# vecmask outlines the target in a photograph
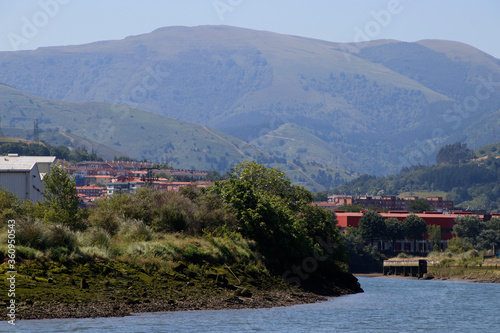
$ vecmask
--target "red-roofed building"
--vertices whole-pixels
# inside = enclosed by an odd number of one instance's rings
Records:
[[[425,212],[421,214],[415,214],[424,220],[427,225],[438,225],[441,229],[441,248],[446,247],[446,241],[453,237],[452,233],[453,227],[456,224],[455,219],[464,215],[473,215],[469,212],[455,212],[451,214],[444,214],[441,212]],[[342,232],[345,232],[348,227],[357,228],[362,217],[363,213],[361,212],[350,212],[336,211],[338,226]],[[406,211],[390,211],[387,213],[379,213],[384,219],[395,218],[401,222],[411,214]],[[413,242],[401,240],[396,243],[396,250],[413,251]],[[417,241],[417,250],[425,252],[433,248],[428,240]],[[379,248],[387,249],[390,248],[390,243],[378,241]],[[486,218],[484,216],[480,215],[478,215],[482,219]],[[427,237],[426,233],[424,236]]]

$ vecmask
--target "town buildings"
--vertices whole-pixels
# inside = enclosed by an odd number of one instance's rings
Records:
[[[204,187],[211,183],[203,180],[207,175],[206,171],[188,170],[160,169],[154,169],[155,165],[153,163],[128,161],[103,161],[99,162],[91,161],[85,161],[73,165],[69,165],[65,167],[68,173],[75,179],[77,186],[77,191],[80,201],[83,206],[91,206],[98,199],[107,196],[111,196],[117,193],[134,193],[143,186],[149,185],[155,188],[170,191],[177,191],[184,186],[191,185],[199,187]],[[171,181],[165,178],[158,178],[159,175],[177,179],[182,181]]]
[[[404,211],[408,210],[408,205],[410,201],[420,199],[416,196],[401,198],[394,196],[383,196],[379,197],[367,196],[362,196],[332,195],[328,197],[328,202],[338,206],[360,204],[365,208],[377,208],[381,210],[400,210]],[[441,197],[429,197],[425,199],[434,210],[439,211],[443,211],[452,210],[454,207],[454,202],[449,200],[445,200]]]

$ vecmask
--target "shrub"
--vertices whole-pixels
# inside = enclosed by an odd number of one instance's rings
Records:
[[[469,243],[465,241],[461,238],[459,237],[455,237],[450,239],[447,241],[448,246],[446,250],[447,252],[456,253],[462,253],[467,251],[472,250],[473,246]]]
[[[148,241],[153,239],[153,233],[151,229],[141,221],[135,220],[124,220],[120,222],[120,226],[117,235],[123,238],[128,241]]]
[[[16,239],[18,244],[24,246],[29,247],[40,250],[45,250],[49,246],[49,242],[47,232],[47,228],[46,224],[38,220],[33,220],[29,221],[23,220],[17,221],[17,226]]]
[[[53,260],[59,261],[60,262],[64,262],[68,260],[70,252],[67,248],[63,247],[53,247],[48,250],[48,256]]]
[[[187,227],[187,218],[186,213],[179,209],[179,207],[175,207],[170,205],[166,205],[161,207],[156,211],[157,215],[151,223],[153,230],[159,232],[176,232],[185,231]]]
[[[105,203],[100,203],[97,209],[92,212],[88,220],[91,226],[95,228],[99,228],[104,230],[113,236],[117,233],[119,226],[119,220],[115,212],[107,207],[106,201],[102,201]]]
[[[110,244],[111,237],[108,232],[102,229],[97,228],[93,228],[83,234],[82,235],[82,245],[86,246],[95,247],[108,248]]]
[[[47,233],[47,237],[48,247],[53,248],[59,247],[63,247],[71,251],[75,250],[77,247],[77,238],[75,233],[68,227],[64,225],[58,224],[50,227]]]
[[[17,246],[16,249],[16,255],[21,258],[24,259],[34,259],[39,258],[41,257],[43,253],[41,251],[34,249],[30,247],[22,246]]]

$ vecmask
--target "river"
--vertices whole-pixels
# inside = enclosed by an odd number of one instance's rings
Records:
[[[411,279],[371,277],[358,277],[365,293],[334,298],[319,303],[278,308],[263,309],[167,312],[138,314],[121,318],[34,320],[18,321],[14,330],[8,328],[5,321],[1,325],[9,331],[36,332],[217,332],[366,332],[500,332],[500,284],[484,284],[455,281],[426,281]]]

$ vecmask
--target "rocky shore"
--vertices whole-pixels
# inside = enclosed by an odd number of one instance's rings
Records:
[[[265,272],[252,271],[244,267],[234,266],[193,266],[182,262],[174,264],[170,273],[165,273],[153,266],[147,270],[131,265],[117,262],[68,263],[26,261],[19,267],[16,284],[16,319],[82,318],[89,317],[108,317],[125,316],[132,313],[170,311],[222,309],[263,308],[286,306],[316,302],[326,300],[326,296],[338,296],[362,291],[356,279],[351,275],[342,282],[323,289],[321,294],[315,293],[284,283],[282,279]],[[0,302],[5,309],[8,300],[2,295]],[[1,288],[5,290],[5,284],[3,280]]]

